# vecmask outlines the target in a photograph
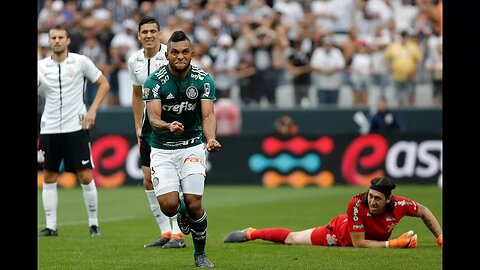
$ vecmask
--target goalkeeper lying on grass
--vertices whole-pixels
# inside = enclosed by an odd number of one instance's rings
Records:
[[[259,229],[249,228],[229,233],[224,239],[225,243],[243,242],[258,239],[279,243],[295,245],[347,246],[370,248],[416,248],[418,243],[417,235],[411,230],[403,234],[397,239],[389,240],[393,230],[404,216],[419,217],[435,237],[438,245],[443,246],[442,230],[436,218],[428,208],[408,198],[390,194],[396,186],[390,179],[383,177],[371,179],[371,185],[368,191],[354,196],[350,201],[347,208],[347,213],[336,216],[326,225],[301,231],[294,232],[287,228],[271,228]]]

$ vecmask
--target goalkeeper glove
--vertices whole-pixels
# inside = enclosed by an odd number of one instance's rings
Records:
[[[385,241],[385,247],[390,248],[416,248],[418,243],[417,236],[418,235],[414,234],[413,230],[409,230],[409,231],[403,234],[399,237],[396,239]]]
[[[441,247],[443,246],[443,236],[442,234],[440,235],[436,238],[437,245]]]

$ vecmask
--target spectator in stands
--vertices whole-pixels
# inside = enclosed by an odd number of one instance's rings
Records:
[[[304,17],[304,10],[300,1],[282,0],[273,1],[273,9],[280,15],[281,25],[288,25],[288,28],[285,28],[286,32],[282,33],[287,35],[287,39],[291,41],[295,40],[300,30],[300,22]]]
[[[372,85],[379,87],[381,95],[385,95],[386,89],[390,82],[390,76],[386,61],[384,56],[384,52],[386,48],[391,42],[390,36],[388,34],[388,30],[382,28],[381,24],[377,24],[375,28],[375,32],[371,35],[365,37],[365,41],[370,52],[372,56],[372,73],[371,77],[372,81]]]
[[[253,57],[253,61],[256,71],[253,79],[257,84],[262,86],[256,88],[253,97],[253,101],[257,104],[259,104],[262,98],[266,98],[268,105],[272,105],[275,104],[275,94],[277,83],[274,76],[273,59],[272,54],[277,38],[277,33],[273,30],[264,26],[258,26],[257,28],[249,30],[247,38]]]
[[[195,53],[192,59],[192,65],[200,67],[202,69],[208,73],[212,73],[213,65],[213,61],[210,55],[207,53],[208,49],[206,44],[202,42],[198,41],[193,44]]]
[[[252,60],[248,56],[241,56],[238,68],[236,72],[237,80],[240,91],[240,97],[243,105],[248,105],[253,101],[255,97],[255,90],[256,84],[254,80],[254,76],[256,72],[256,70]]]
[[[397,99],[400,106],[413,106],[414,104],[415,77],[419,63],[420,63],[422,56],[419,45],[409,40],[408,32],[402,30],[401,34],[401,38],[400,42],[396,42],[389,45],[385,51],[385,57],[392,75],[393,81],[394,82]]]
[[[419,13],[415,18],[415,22],[413,28],[413,29],[417,34],[418,39],[423,43],[432,33],[435,26],[435,25],[428,17],[425,13]]]
[[[53,14],[52,6],[53,4],[53,0],[43,0],[43,4],[39,10],[39,12],[37,18],[37,28],[39,32],[45,32],[53,25],[54,21],[52,18]]]
[[[213,64],[213,72],[212,74],[215,80],[215,83],[217,98],[221,96],[228,96],[233,86],[237,84],[236,70],[239,64],[239,56],[237,50],[233,46],[233,38],[228,34],[224,33],[220,35],[220,36],[217,42],[219,47],[215,60]],[[223,91],[227,92],[227,95],[222,95],[221,92],[225,92]]]
[[[248,22],[246,23],[260,25],[263,21],[270,20],[274,15],[275,11],[267,2],[269,1],[263,0],[257,0],[255,1],[247,1],[247,10],[248,8],[247,16],[242,19]]]
[[[441,108],[443,101],[443,89],[442,91],[443,85],[443,60],[442,62],[443,54],[442,43],[438,43],[436,48],[436,52],[432,52],[428,57],[425,63],[425,69],[431,73],[431,79],[433,87],[433,95],[434,105]]]
[[[315,1],[312,1],[310,5],[312,11],[315,16],[315,27],[322,29],[322,31],[327,32],[331,32],[335,31],[335,24],[341,13],[339,9],[341,3],[336,3],[339,1],[329,0],[319,0]]]
[[[169,38],[174,31],[180,29],[181,19],[180,17],[175,14],[172,14],[167,16],[167,23],[164,28],[161,24],[162,29],[161,34],[161,42],[165,44],[167,44]]]
[[[351,80],[351,76],[350,67],[352,62],[352,58],[355,53],[356,53],[357,49],[357,41],[359,40],[358,31],[357,27],[354,26],[349,29],[348,35],[345,39],[345,40],[339,43],[339,48],[341,51],[343,55],[345,63],[345,68],[343,72],[343,83],[352,87],[353,89],[353,85]]]
[[[334,25],[333,30],[335,34],[343,36],[348,34],[350,27],[355,24],[354,17],[354,12],[356,5],[357,0],[334,0],[334,8],[337,16],[334,21]]]
[[[419,12],[417,6],[412,4],[410,0],[401,0],[399,1],[393,1],[392,5],[393,7],[393,16],[397,29],[397,31],[401,31],[410,29],[414,24],[415,19]]]
[[[111,16],[110,11],[105,8],[103,8],[102,3],[91,1],[83,1],[81,5],[82,9],[83,20],[87,19],[91,22],[87,24],[81,24],[84,26],[88,25],[88,27],[93,26],[95,29],[97,39],[107,48],[107,61],[110,68],[110,73],[105,74],[110,83],[111,87],[105,104],[109,106],[115,106],[119,105],[118,96],[119,83],[117,77],[114,73],[115,64],[110,53],[111,49],[111,42],[115,34],[113,33],[112,26],[113,22]]]
[[[118,32],[122,31],[122,24],[124,20],[130,19],[136,10],[138,10],[138,5],[139,1],[133,0],[111,0],[106,3],[106,7],[109,11],[112,17],[112,28],[114,33],[118,33]]]
[[[117,77],[118,85],[118,93],[116,99],[112,101],[111,105],[119,104],[124,107],[131,107],[131,83],[127,61],[129,57],[139,50],[137,35],[137,23],[131,19],[129,19],[122,22],[122,31],[116,34],[111,41],[110,52],[115,71],[112,75]]]
[[[64,1],[60,0],[51,1],[53,0],[46,0],[43,7],[40,11],[38,19],[38,27],[39,31],[43,32],[47,32],[49,28],[53,27],[56,25],[67,25],[67,18],[63,12],[64,8]]]
[[[314,50],[310,61],[310,65],[312,68],[312,82],[317,90],[318,100],[319,104],[332,105],[336,106],[338,101],[340,85],[341,87],[343,80],[342,74],[345,67],[345,61],[342,52],[336,47],[334,47],[333,40],[327,36],[323,41],[323,46],[319,47]]]
[[[360,36],[365,35],[372,33],[374,29],[376,24],[381,24],[383,27],[387,25],[389,20],[393,20],[393,12],[391,7],[387,3],[387,1],[381,0],[358,0],[358,6],[355,12],[358,31]]]
[[[441,26],[442,5],[438,6],[438,4],[435,4],[435,0],[416,0],[416,5],[418,6],[419,14],[423,14],[425,15],[427,20],[432,23],[436,25]]]
[[[107,62],[107,50],[103,44],[97,38],[94,26],[90,26],[89,28],[85,28],[84,35],[84,42],[80,46],[79,50],[79,54],[83,54],[92,60],[95,64],[104,74],[108,74],[110,70],[110,67]],[[92,103],[96,95],[98,86],[94,83],[87,81],[86,85],[85,94],[85,103],[88,108]]]
[[[152,3],[148,15],[158,20],[160,26],[162,30],[162,32],[167,28],[168,22],[168,18],[172,15],[176,14],[176,12],[178,9],[178,1],[154,0],[152,1],[142,1],[144,2],[148,2]],[[167,40],[162,40],[162,43],[166,44]],[[169,36],[171,33],[169,30],[168,32]],[[164,37],[164,35],[161,36]]]
[[[304,39],[297,39],[294,43],[294,47],[290,49],[287,53],[288,56],[286,64],[286,68],[293,76],[292,82],[293,82],[295,105],[303,107],[309,106],[309,91],[311,83],[310,76],[310,64],[309,64],[312,53],[309,49],[312,46],[306,49],[302,46]]]
[[[429,54],[433,52],[436,53],[437,48],[437,44],[442,43],[443,39],[442,33],[442,29],[439,26],[435,26],[433,29],[432,33],[428,37],[426,42],[426,46],[427,54]]]
[[[352,62],[350,66],[351,80],[353,86],[354,94],[354,105],[361,106],[366,106],[368,101],[368,93],[370,89],[371,85],[371,76],[373,68],[373,62],[372,57],[368,51],[365,42],[362,40],[357,40],[357,48],[356,52],[352,55]]]

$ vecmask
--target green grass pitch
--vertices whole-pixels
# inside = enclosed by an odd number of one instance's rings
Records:
[[[207,254],[217,269],[261,270],[298,269],[418,269],[442,269],[442,249],[436,246],[435,239],[419,218],[405,217],[393,232],[392,237],[397,237],[411,228],[418,234],[419,242],[417,249],[366,249],[312,246],[290,246],[258,240],[236,244],[223,244],[223,238],[228,232],[247,227],[263,228],[268,227],[287,227],[293,230],[301,230],[326,224],[334,215],[345,212],[348,200],[355,194],[365,191],[366,188],[347,186],[334,186],[330,188],[322,188],[310,186],[300,190],[285,186],[274,189],[267,189],[260,186],[211,186],[207,183],[204,196],[204,206],[208,215]],[[115,189],[99,189],[99,219],[102,238],[91,238],[89,234],[85,206],[80,188],[70,189],[59,188],[58,223],[59,237],[38,238],[38,270],[66,269],[141,269],[195,269],[193,257],[193,246],[191,235],[186,236],[187,247],[182,249],[143,248],[144,244],[158,237],[159,229],[149,208],[143,186],[127,186]],[[428,206],[442,225],[442,190],[434,185],[398,185],[393,193],[406,196]],[[38,194],[38,232],[46,226],[40,188]]]

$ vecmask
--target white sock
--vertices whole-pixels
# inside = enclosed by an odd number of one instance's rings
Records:
[[[81,187],[83,191],[83,196],[85,205],[87,212],[88,218],[88,222],[89,226],[95,225],[98,226],[98,198],[96,184],[95,186],[95,182],[92,178],[92,181],[87,185],[81,184]]]
[[[170,220],[166,215],[165,216],[161,210],[155,194],[154,190],[145,190],[146,193],[148,198],[151,210],[159,226],[160,232],[163,233],[171,232],[171,229]]]
[[[42,194],[42,199],[45,213],[46,217],[46,227],[53,230],[57,230],[57,207],[58,203],[57,182],[53,183],[43,183]]]
[[[171,218],[172,228],[172,234],[180,234],[181,232],[181,231],[178,225],[177,220],[177,215],[179,214],[175,215],[175,216]]]

